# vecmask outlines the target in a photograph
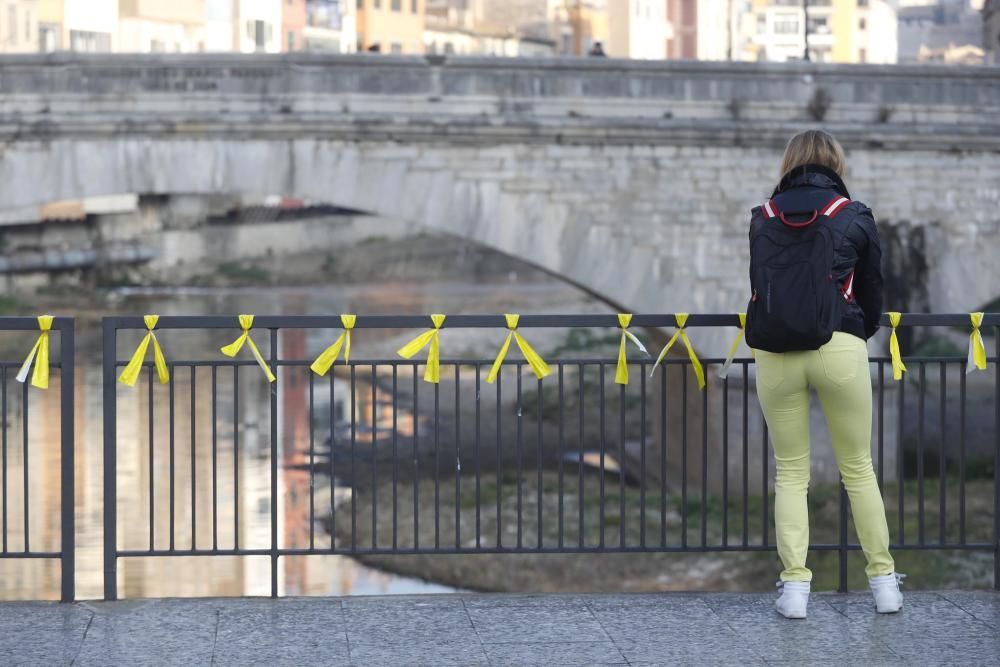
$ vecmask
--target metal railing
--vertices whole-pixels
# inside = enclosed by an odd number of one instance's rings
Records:
[[[0,361],[0,498],[0,524],[2,539],[0,559],[58,559],[60,563],[61,601],[68,602],[75,598],[74,485],[74,323],[72,318],[55,317],[50,331],[59,333],[58,361],[49,361],[49,369],[59,371],[54,379],[58,382],[57,418],[53,420],[58,425],[59,451],[58,469],[59,508],[56,517],[50,516],[48,503],[44,502],[41,510],[33,509],[33,501],[46,500],[49,496],[42,492],[50,478],[43,459],[35,466],[37,439],[33,436],[31,419],[33,402],[42,402],[42,407],[47,412],[49,397],[40,395],[40,390],[30,387],[30,380],[21,384],[15,383],[15,377],[24,359]],[[0,332],[23,332],[25,355],[39,332],[39,321],[33,317],[0,317]],[[38,542],[49,543],[58,539],[58,550],[35,548]],[[44,528],[59,525],[57,536]],[[20,494],[14,493],[16,479],[19,475]],[[19,421],[20,433],[10,434]],[[46,438],[50,432],[46,426],[41,437]],[[39,475],[45,477],[40,484]]]
[[[687,356],[671,357],[650,377],[653,359],[630,354],[631,384],[614,385],[615,358],[547,358],[553,372],[545,381],[526,373],[526,362],[512,349],[494,386],[484,380],[493,359],[442,359],[440,384],[422,382],[423,360],[341,358],[322,379],[308,370],[317,349],[307,355],[306,332],[317,332],[325,340],[342,329],[340,317],[260,317],[253,324],[278,381],[270,386],[252,358],[169,359],[170,383],[158,388],[149,362],[140,388],[119,389],[119,332],[146,332],[140,316],[103,319],[105,599],[118,598],[118,560],[123,558],[189,556],[268,556],[272,596],[279,595],[278,558],[302,555],[774,551],[767,428],[750,394],[752,358],[737,358],[726,380],[715,376],[724,359],[703,358],[709,386],[699,393]],[[955,549],[993,552],[995,587],[1000,587],[1000,365],[1000,314],[989,314],[982,327],[996,336],[989,374],[965,375],[965,355],[904,357],[909,369],[902,382],[892,382],[889,358],[871,357],[874,386],[874,461],[894,532],[893,550]],[[130,391],[139,415],[134,437],[147,442],[135,468],[147,495],[142,507],[129,507],[128,531],[120,528],[117,467],[119,398]],[[835,537],[810,544],[810,550],[838,553],[840,590],[847,590],[848,554],[861,548],[849,538],[848,496],[840,483]],[[616,316],[524,315],[518,326],[529,340],[536,329],[619,329]],[[236,317],[163,317],[156,331],[198,330],[207,337],[238,332]],[[366,330],[427,329],[427,316],[357,316],[354,353],[361,350]],[[927,397],[936,376],[939,405],[936,484],[928,467]],[[987,438],[993,468],[980,461],[973,476],[965,453],[971,417],[993,429],[977,429],[977,439]],[[902,326],[968,328],[968,316],[904,314]],[[449,316],[443,329],[505,327],[503,316]],[[737,327],[735,315],[691,315],[686,327]],[[631,328],[675,326],[673,315],[635,315]],[[268,523],[256,533],[243,517],[253,499]],[[968,410],[968,377],[974,379],[984,407]],[[187,448],[178,445],[177,415],[189,414]],[[903,447],[915,437],[915,455]],[[167,425],[156,417],[166,409]]]

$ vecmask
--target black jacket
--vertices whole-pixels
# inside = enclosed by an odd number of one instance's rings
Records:
[[[853,273],[853,298],[846,306],[839,330],[867,340],[877,331],[882,309],[883,279],[881,269],[881,247],[877,228],[870,208],[858,201],[852,201],[833,217],[834,228],[842,232],[835,237],[833,278],[838,284],[845,285]],[[850,199],[846,186],[834,171],[819,165],[804,165],[793,169],[782,178],[771,197],[778,209],[789,213],[819,210],[839,194]],[[751,210],[751,226],[764,224],[765,216],[762,205]]]

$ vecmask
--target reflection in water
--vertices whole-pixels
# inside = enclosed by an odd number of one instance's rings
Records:
[[[147,372],[134,389],[119,386],[117,470],[119,548],[126,550],[215,550],[269,548],[271,532],[269,386],[255,367],[187,367],[173,367],[171,384],[159,386]],[[341,497],[350,490],[338,486],[331,495],[330,477],[319,473],[329,461],[330,414],[342,439],[350,430],[351,381],[339,376],[315,380],[304,366],[279,369],[278,529],[281,547],[327,549],[332,542],[321,521],[331,510],[331,496]],[[120,597],[270,595],[270,562],[267,556],[122,557],[117,565]],[[29,546],[32,551],[59,550],[59,382],[55,375],[49,393],[30,389],[27,453]],[[375,571],[345,556],[284,556],[279,562],[279,589],[282,595],[335,595],[452,590]],[[100,429],[86,428],[77,433],[77,597],[93,598],[102,596],[102,446]],[[7,378],[6,482],[3,488],[6,550],[24,550],[24,508],[23,387]],[[0,599],[57,598],[59,588],[59,560],[0,560]],[[355,446],[361,459],[378,429],[392,429],[391,403],[377,387],[374,396],[369,376],[355,377]],[[78,411],[78,424],[100,424],[100,370],[81,366]],[[282,336],[282,357],[306,358],[302,333],[294,331]],[[412,418],[402,413],[397,421],[400,437],[412,435]]]
[[[133,389],[118,384],[117,452],[118,540],[119,549],[225,549],[269,549],[271,533],[270,490],[270,388],[257,366],[181,367],[172,368],[173,383],[161,386],[145,374]],[[329,474],[310,475],[310,442],[316,467],[329,467],[330,415],[332,411],[339,451],[350,441],[350,375],[338,366],[335,378],[313,379],[305,365],[280,367],[277,411],[279,452],[278,534],[281,547],[328,549],[331,537],[322,525],[332,506]],[[127,297],[124,311],[169,314],[244,312],[303,314],[342,312],[422,312],[503,311],[514,294],[527,310],[558,312],[577,303],[575,291],[559,285],[495,286],[444,283],[402,298],[398,289],[384,290],[392,299],[373,298],[378,288],[327,290],[255,290],[235,293],[163,294]],[[93,331],[78,331],[75,453],[77,598],[84,599],[103,596],[103,461],[100,348]],[[120,597],[270,595],[270,565],[268,556],[123,557],[117,562]],[[32,551],[60,549],[59,374],[54,371],[49,391],[30,389],[28,447],[29,537]],[[278,586],[282,595],[323,595],[434,592],[450,589],[372,570],[347,557],[334,555],[281,557]],[[23,388],[8,371],[4,388],[7,393],[6,446],[7,479],[1,494],[6,503],[6,547],[10,552],[24,548]],[[358,458],[369,456],[374,432],[381,441],[392,431],[391,369],[381,365],[373,393],[370,366],[357,368],[355,443]],[[0,599],[59,598],[59,560],[0,559]],[[211,352],[234,338],[233,331],[184,331],[160,335],[169,361],[222,359]],[[332,331],[282,331],[281,358],[308,359],[329,344]],[[357,353],[369,358],[388,358],[407,332],[367,331]],[[408,411],[400,410],[395,418],[401,445],[419,426]],[[141,331],[119,335],[118,359],[127,359],[140,339]],[[412,383],[412,374],[400,369],[399,383]],[[341,498],[351,492],[340,485],[332,495]],[[336,479],[347,481],[348,470],[337,470]],[[347,459],[337,456],[333,463],[340,468]],[[267,335],[258,340],[267,354]]]

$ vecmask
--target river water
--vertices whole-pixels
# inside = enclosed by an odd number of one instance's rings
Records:
[[[242,549],[268,549],[271,535],[269,385],[255,366],[241,366],[237,380],[232,368],[175,367],[172,384],[160,386],[143,376],[133,389],[118,383],[117,443],[118,543],[121,550],[231,550],[237,538]],[[532,272],[530,279],[490,282],[465,280],[421,283],[280,288],[121,290],[106,296],[106,312],[118,314],[324,314],[352,312],[395,314],[533,312],[600,312],[604,310],[571,287]],[[23,388],[9,368],[2,384],[7,406],[4,453],[6,472],[2,490],[4,550],[23,550],[26,525],[31,550],[59,550],[59,373],[47,392],[30,389],[26,422]],[[282,369],[278,421],[281,456],[279,467],[279,543],[292,548],[327,547],[331,538],[321,522],[331,503],[329,477],[308,474],[311,441],[315,456],[330,432],[326,418],[301,419],[310,395],[307,369]],[[76,488],[77,598],[102,597],[103,545],[102,404],[99,325],[78,325],[76,408]],[[270,595],[270,561],[268,556],[121,557],[118,562],[119,597]],[[279,588],[282,595],[334,595],[436,592],[452,590],[433,583],[382,573],[341,555],[284,556],[280,561]],[[58,598],[59,561],[0,559],[0,599]],[[218,348],[240,335],[235,325],[232,331],[164,331],[158,336],[170,361],[221,359]],[[390,358],[397,347],[416,332],[362,330],[355,334],[352,358]],[[338,335],[337,330],[283,333],[279,341],[282,357],[312,358]],[[344,419],[345,378],[315,383],[312,414]],[[503,332],[454,332],[442,337],[443,357],[499,346]],[[369,426],[391,419],[381,400],[359,403],[358,446],[363,448]],[[119,335],[118,359],[128,359],[141,337],[139,331]],[[397,415],[401,435],[415,427],[402,412]],[[255,338],[267,355],[267,331],[256,331]],[[359,396],[369,395],[362,377]],[[335,488],[332,497],[339,498],[345,489]],[[27,350],[31,339],[19,333]]]

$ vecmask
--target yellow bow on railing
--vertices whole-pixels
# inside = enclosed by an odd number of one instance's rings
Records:
[[[431,314],[431,319],[434,328],[424,332],[416,337],[396,352],[404,358],[410,359],[429,343],[430,343],[424,377],[424,381],[432,383],[438,383],[440,378],[439,361],[440,357],[439,346],[439,331],[445,320],[445,314]]]
[[[648,351],[638,338],[628,330],[632,318],[632,314],[618,314],[619,325],[622,330],[622,334],[619,349],[616,373],[615,382],[619,384],[627,385],[629,381],[629,375],[626,354],[626,337],[630,340],[644,353],[648,355]]]
[[[896,330],[901,320],[901,312],[887,312],[891,328],[889,344],[890,350],[890,356],[893,372],[893,379],[897,381],[901,380],[903,374],[907,369],[902,360]]]
[[[221,348],[222,353],[230,357],[235,357],[238,352],[243,348],[244,342],[248,344],[258,364],[262,369],[271,383],[275,382],[276,378],[264,359],[254,341],[250,338],[249,333],[253,323],[254,317],[252,314],[241,314],[239,317],[239,323],[243,332],[234,342]]]
[[[980,370],[986,370],[987,366],[987,357],[984,342],[980,330],[984,315],[983,312],[970,313],[973,329],[970,338],[966,373],[971,373],[976,367]]]
[[[686,346],[689,358],[698,381],[699,389],[703,389],[706,383],[703,368],[684,329],[689,313],[676,313],[675,318],[678,329],[661,351],[651,371],[650,376],[652,376],[656,369],[678,338],[679,336]]]
[[[739,331],[731,346],[725,362],[718,372],[718,376],[722,379],[726,379],[736,354],[740,343],[744,339],[746,324],[746,313],[738,313],[739,323]],[[754,353],[751,349],[751,355]]]
[[[154,355],[154,362],[160,383],[165,384],[169,382],[169,371],[163,353],[153,330],[158,322],[158,315],[144,315],[144,322],[148,331],[119,377],[119,381],[128,386],[134,386],[138,379],[150,341],[153,343]]]
[[[34,367],[31,384],[38,388],[47,389],[49,385],[49,335],[54,317],[49,315],[44,315],[37,318],[41,332],[29,354],[16,376],[17,382],[24,383],[27,379],[28,372],[34,360]]]
[[[345,362],[349,362],[351,346],[351,334],[356,322],[356,315],[350,314],[342,314],[341,317],[342,324],[345,330],[337,339],[334,343],[324,350],[314,361],[310,367],[313,372],[321,376],[325,376],[338,357],[342,348],[344,349]]]
[[[510,332],[500,349],[487,378],[486,382],[492,384],[498,375],[501,365],[508,351],[512,338],[516,341],[525,358],[538,379],[541,379],[551,374],[551,369],[544,361],[516,330],[519,320],[519,314],[505,314],[506,326]]]

